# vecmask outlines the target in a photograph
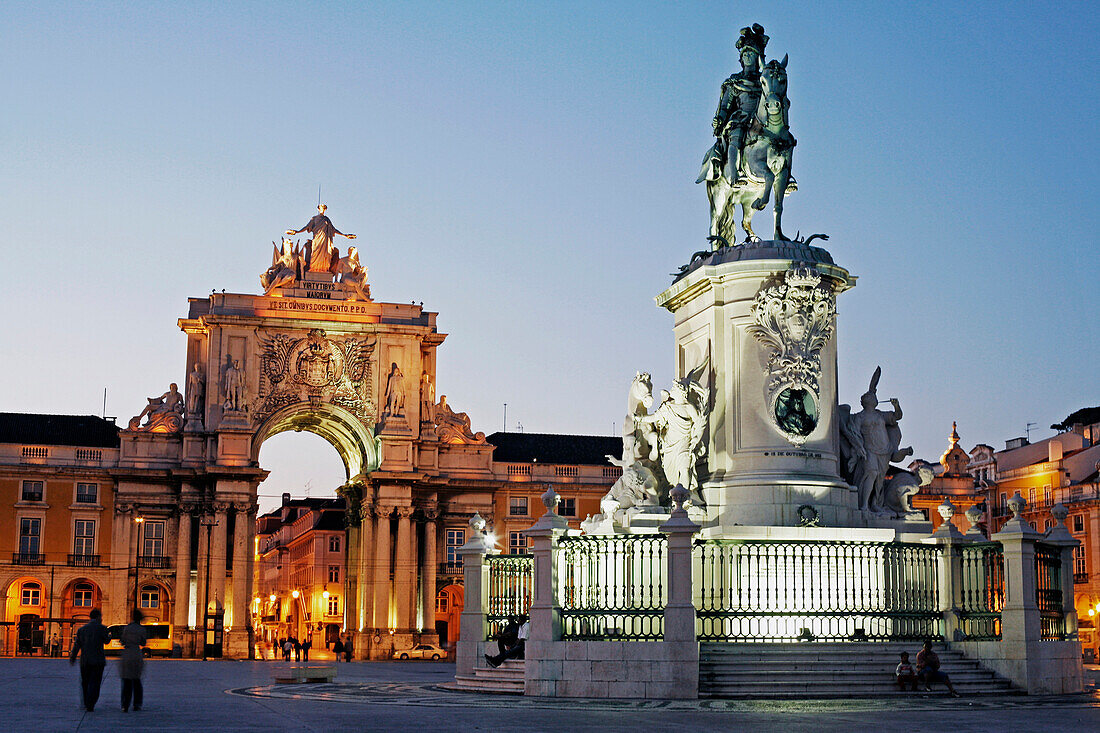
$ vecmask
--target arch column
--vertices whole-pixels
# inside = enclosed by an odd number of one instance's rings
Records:
[[[411,517],[414,511],[414,507],[400,507],[396,509],[398,520],[394,568],[394,589],[396,605],[396,629],[408,633],[412,632],[415,627],[414,604],[412,603],[416,593],[415,537],[412,532],[412,522]]]
[[[212,527],[213,534],[210,556],[207,560],[212,563],[210,570],[210,601],[217,599],[224,607],[226,603],[226,591],[225,587],[227,570],[227,522],[229,503],[215,502],[213,506],[216,525]]]
[[[232,605],[232,617],[228,624],[236,631],[244,630],[248,624],[249,590],[251,584],[246,559],[250,553],[248,551],[248,539],[251,534],[250,505],[243,503],[234,504],[235,518],[233,541]]]
[[[391,540],[390,519],[391,509],[387,507],[377,507],[375,511],[375,528],[374,532],[375,548],[373,561],[374,577],[374,616],[376,629],[383,634],[390,626],[390,600]]]
[[[190,602],[190,572],[191,528],[193,505],[185,504],[180,507],[177,525],[177,542],[173,615],[172,622],[176,629],[182,630],[187,628]]]
[[[425,634],[430,636],[436,634],[435,617],[435,606],[437,578],[437,527],[438,511],[436,507],[430,506],[423,510],[425,518],[424,533],[424,551],[421,561],[421,581],[422,585],[421,598],[421,612],[422,618],[421,631]],[[430,641],[437,641],[434,635]]]

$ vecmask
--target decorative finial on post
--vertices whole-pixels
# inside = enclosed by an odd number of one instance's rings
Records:
[[[481,517],[480,513],[476,511],[469,521],[469,526],[474,533],[481,534],[486,524],[485,518]]]
[[[974,537],[984,539],[985,535],[980,524],[984,513],[977,505],[972,505],[965,511],[965,515],[970,525],[970,527],[966,533],[967,537]]]
[[[956,511],[956,508],[951,501],[949,497],[945,497],[943,502],[936,508],[945,523],[951,521]]]
[[[1059,502],[1054,504],[1051,510],[1051,516],[1055,519],[1057,524],[1063,524],[1069,513],[1067,508],[1061,503]]]
[[[1020,516],[1026,505],[1026,501],[1021,495],[1020,491],[1018,489],[1013,496],[1008,500],[1007,504],[1009,509],[1013,514],[1013,520],[1020,520]]]
[[[548,485],[547,491],[541,495],[541,499],[548,513],[557,515],[556,508],[561,499],[560,495],[555,491],[554,485]]]
[[[673,513],[685,512],[683,505],[689,498],[689,492],[682,486],[684,485],[678,483],[670,492],[670,497],[676,506]]]

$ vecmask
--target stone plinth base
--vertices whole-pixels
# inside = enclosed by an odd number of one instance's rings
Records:
[[[898,542],[918,542],[926,539],[933,533],[933,526],[931,521],[923,520],[910,520],[864,515],[863,520],[867,527],[892,529],[896,533]]]
[[[723,481],[707,481],[701,492],[708,508],[705,527],[716,526],[733,527],[737,525],[800,526],[804,517],[811,517],[816,512],[818,522],[826,527],[857,526],[864,524],[855,516],[855,493],[839,479],[811,481],[800,477],[765,476],[753,475],[732,477],[728,475]],[[800,507],[810,507],[803,510],[803,518],[799,512]]]
[[[229,630],[224,632],[223,639],[223,658],[240,660],[249,658],[249,642],[247,630]]]

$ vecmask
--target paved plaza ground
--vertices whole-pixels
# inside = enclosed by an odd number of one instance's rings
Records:
[[[337,683],[313,685],[272,685],[273,662],[154,660],[149,663],[145,679],[146,709],[123,714],[119,704],[120,685],[115,662],[109,662],[100,701],[94,713],[85,714],[78,702],[78,671],[62,659],[1,659],[0,664],[0,719],[4,730],[65,731],[166,730],[280,731],[391,730],[419,733],[418,729],[457,731],[548,731],[781,730],[785,733],[836,731],[969,731],[1004,730],[1071,731],[1100,730],[1099,666],[1089,667],[1091,693],[1079,696],[1039,698],[1021,696],[950,698],[941,695],[915,696],[906,700],[760,701],[645,701],[565,700],[459,693],[437,687],[452,678],[455,665],[441,662],[384,662],[340,664]]]

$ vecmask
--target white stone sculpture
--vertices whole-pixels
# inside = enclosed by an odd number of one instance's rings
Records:
[[[682,484],[693,496],[698,488],[696,462],[704,455],[705,447],[701,440],[706,427],[706,417],[704,410],[706,403],[706,393],[697,383],[685,378],[674,383],[670,392],[662,391],[662,401],[655,412],[651,415],[636,419],[636,423],[652,425],[657,431],[660,461],[665,478],[669,485]]]
[[[820,398],[821,352],[833,335],[835,319],[835,293],[833,280],[825,277],[813,267],[795,266],[765,283],[757,293],[750,311],[754,321],[747,329],[768,350],[766,396],[772,421],[781,434],[793,445],[803,445],[817,426],[821,412],[818,406]]]
[[[288,238],[283,237],[281,248],[273,242],[274,249],[272,263],[268,270],[260,276],[261,285],[263,286],[265,295],[270,294],[274,289],[293,284],[300,274],[300,255],[297,245]]]
[[[856,487],[858,494],[858,508],[873,513],[885,513],[888,509],[885,503],[885,479],[890,463],[901,461],[913,453],[912,448],[900,449],[901,433],[897,422],[903,417],[898,399],[889,400],[895,409],[889,412],[878,410],[877,385],[881,375],[881,367],[877,367],[871,380],[869,389],[861,398],[861,411],[852,415],[850,406],[842,405],[839,411],[841,437],[841,465],[851,467],[852,484]]]
[[[244,410],[245,402],[245,391],[244,376],[239,360],[235,358],[226,369],[224,377],[224,407],[226,411],[238,412]]]
[[[387,378],[385,394],[386,405],[384,415],[390,417],[404,416],[405,392],[403,373],[394,361],[391,365],[391,370]]]
[[[148,398],[146,407],[136,416],[130,419],[128,426],[128,430],[155,432],[178,432],[183,428],[184,398],[178,391],[177,383],[171,383],[168,391],[160,396]],[[141,425],[144,417],[145,424]]]
[[[921,511],[913,509],[909,502],[910,498],[917,493],[921,487],[929,485],[935,476],[931,468],[924,466],[919,466],[915,472],[905,471],[897,471],[885,485],[882,504],[883,512],[895,518],[916,521],[924,521],[925,517]]]
[[[367,268],[360,264],[357,247],[351,246],[348,250],[347,256],[340,258],[336,266],[336,270],[340,283],[349,287],[351,291],[350,300],[357,300],[371,301],[370,287],[367,283]]]
[[[205,389],[205,378],[203,373],[201,364],[197,361],[193,366],[193,370],[188,376],[187,415],[191,418],[196,418],[201,419],[202,413],[203,400]]]
[[[421,402],[421,422],[432,423],[435,400],[435,388],[432,382],[429,374],[425,371],[422,375],[420,392]]]
[[[470,418],[466,413],[456,412],[448,406],[446,395],[441,395],[439,403],[434,406],[433,415],[437,434],[440,440],[444,442],[469,444],[485,442],[485,434],[481,432],[473,432]]]

